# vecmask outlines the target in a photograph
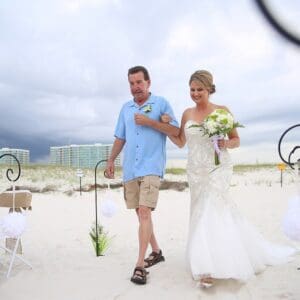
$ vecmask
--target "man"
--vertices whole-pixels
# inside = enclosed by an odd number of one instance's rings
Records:
[[[166,135],[173,135],[177,136],[179,132],[178,124],[174,116],[172,109],[169,104],[164,98],[151,94],[149,90],[151,82],[147,69],[141,66],[137,66],[129,69],[128,74],[128,79],[133,100],[124,104],[121,110],[115,131],[115,139],[110,156],[107,163],[105,173],[107,178],[114,178],[114,161],[124,147],[123,173],[124,189],[124,196],[127,208],[136,210],[139,222],[139,252],[137,262],[132,276],[131,281],[138,284],[146,284],[148,272],[144,269],[165,260],[159,247],[153,229],[151,215],[151,211],[155,209],[158,198],[160,181],[160,177],[163,177],[166,159]],[[163,123],[159,121],[162,114],[169,114],[173,120],[169,123]],[[149,242],[152,248],[152,252],[147,259],[144,259]]]

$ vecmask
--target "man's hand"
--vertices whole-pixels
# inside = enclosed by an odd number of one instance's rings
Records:
[[[136,124],[139,125],[150,126],[151,122],[151,119],[143,114],[135,114],[134,119]]]
[[[105,177],[110,179],[114,179],[114,168],[115,170],[114,162],[109,160],[108,159],[106,166],[106,168],[104,172]]]
[[[135,114],[134,119],[136,124],[138,125],[142,125],[150,127],[153,129],[163,133],[166,135],[171,136],[169,135],[178,136],[180,131],[180,130],[178,127],[171,125],[167,123],[164,123],[160,121],[152,119],[142,114]]]
[[[168,114],[163,114],[162,116],[161,114],[160,120],[161,118],[161,122],[165,123],[169,123],[173,120],[172,119]]]

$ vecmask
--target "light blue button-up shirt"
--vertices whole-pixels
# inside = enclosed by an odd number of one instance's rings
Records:
[[[162,114],[168,114],[172,119],[170,124],[178,127],[178,123],[174,115],[172,108],[166,99],[151,94],[147,101],[142,105],[140,106],[132,100],[124,104],[120,112],[115,132],[115,137],[126,141],[124,147],[123,172],[123,180],[126,182],[141,176],[152,175],[162,176],[163,178],[166,160],[166,135],[148,126],[136,125],[134,118],[134,113],[145,114],[150,118],[159,121]]]

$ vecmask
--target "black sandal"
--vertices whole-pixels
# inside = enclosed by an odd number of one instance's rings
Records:
[[[147,280],[147,276],[149,273],[144,268],[140,267],[135,267],[133,274],[131,278],[131,281],[137,284],[146,284]]]
[[[144,259],[144,260],[146,264],[146,265],[143,267],[148,268],[160,262],[165,261],[165,259],[163,255],[162,256],[162,252],[160,249],[159,253],[153,251],[148,257],[149,258]]]

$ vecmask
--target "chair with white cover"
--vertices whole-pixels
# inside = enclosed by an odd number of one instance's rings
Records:
[[[4,250],[9,257],[8,269],[6,273],[7,278],[10,276],[12,269],[14,263],[16,259],[20,260],[31,268],[32,268],[31,264],[20,255],[16,254],[21,241],[21,237],[25,230],[26,226],[26,215],[21,211],[31,207],[31,191],[15,191],[15,181],[19,178],[21,170],[20,165],[16,157],[10,154],[3,154],[0,158],[7,155],[12,156],[16,159],[19,167],[19,173],[18,177],[14,180],[10,179],[9,173],[13,173],[13,169],[9,169],[6,173],[8,180],[13,182],[12,191],[0,193],[0,207],[9,207],[9,213],[3,217],[0,218],[0,248]],[[14,239],[15,242],[12,248],[4,244],[7,239]]]

